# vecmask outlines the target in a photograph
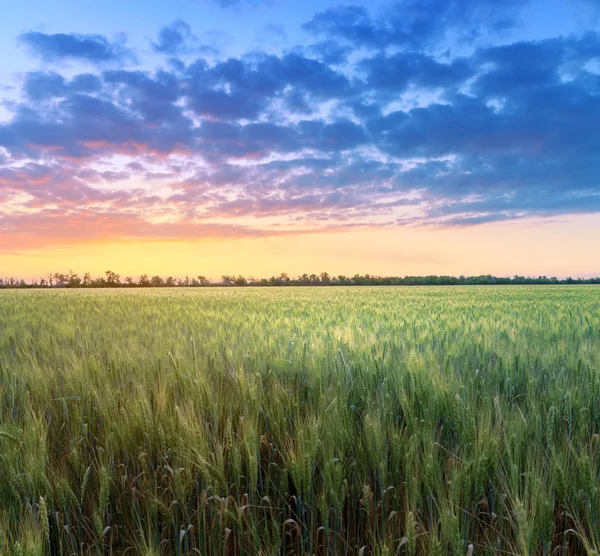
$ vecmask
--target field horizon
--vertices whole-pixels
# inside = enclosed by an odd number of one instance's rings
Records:
[[[596,554],[600,546],[600,494],[597,485],[600,474],[600,286],[551,286],[545,287],[277,288],[0,290],[0,551],[9,554],[73,553],[82,554],[352,554]]]
[[[29,0],[3,1],[0,23],[0,556],[600,556],[600,0]]]
[[[203,275],[167,276],[142,274],[137,277],[123,275],[107,269],[103,276],[93,276],[87,272],[81,275],[72,271],[65,273],[48,273],[41,278],[28,280],[11,277],[0,278],[0,289],[26,288],[120,288],[181,287],[225,287],[314,286],[454,286],[477,285],[571,285],[600,284],[600,276],[578,277],[561,277],[541,275],[535,276],[521,276],[517,274],[510,276],[494,276],[490,274],[472,275],[424,275],[384,276],[368,274],[335,275],[325,272],[292,276],[284,272],[265,278],[259,278],[225,274],[219,279],[209,278]]]

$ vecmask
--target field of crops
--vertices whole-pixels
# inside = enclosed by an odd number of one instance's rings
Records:
[[[4,291],[0,293],[0,553],[5,554],[294,554],[456,554],[596,554],[600,547],[600,286],[511,287],[193,289]]]

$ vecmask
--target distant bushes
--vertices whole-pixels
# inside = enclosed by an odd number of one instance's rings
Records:
[[[206,287],[223,286],[236,287],[257,286],[261,287],[276,286],[430,286],[485,285],[521,285],[600,284],[600,277],[590,278],[563,278],[541,276],[529,277],[516,275],[512,277],[499,277],[490,275],[468,276],[445,276],[441,275],[415,276],[376,276],[368,274],[349,277],[344,275],[332,276],[325,272],[320,274],[303,274],[293,279],[285,273],[267,278],[258,278],[229,275],[223,275],[219,281],[211,280],[203,275],[181,278],[154,276],[143,274],[136,279],[132,277],[123,277],[112,271],[106,271],[104,276],[92,278],[88,272],[81,276],[73,272],[50,274],[43,278],[29,281],[13,278],[0,278],[0,288],[107,288],[148,287]]]

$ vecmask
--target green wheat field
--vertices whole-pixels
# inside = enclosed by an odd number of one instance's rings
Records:
[[[0,554],[14,554],[385,555],[444,554],[461,555],[598,554],[600,544],[600,286],[513,286],[509,287],[293,288],[0,291]]]

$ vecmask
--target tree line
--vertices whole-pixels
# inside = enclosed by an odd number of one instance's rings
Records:
[[[202,275],[180,278],[143,274],[136,278],[130,276],[124,277],[108,269],[104,276],[93,277],[88,273],[80,275],[71,271],[67,273],[51,273],[42,278],[27,281],[23,279],[11,278],[0,278],[0,288],[102,288],[155,287],[239,287],[258,286],[262,287],[277,286],[409,286],[426,285],[447,286],[460,285],[540,285],[563,284],[600,284],[600,277],[590,278],[562,278],[542,276],[534,277],[521,276],[499,277],[490,275],[468,276],[449,276],[439,275],[417,276],[376,276],[368,274],[363,275],[357,274],[351,277],[342,275],[334,276],[324,272],[320,274],[304,274],[292,278],[286,273],[268,278],[245,277],[241,275],[223,275],[220,280],[211,280]]]

